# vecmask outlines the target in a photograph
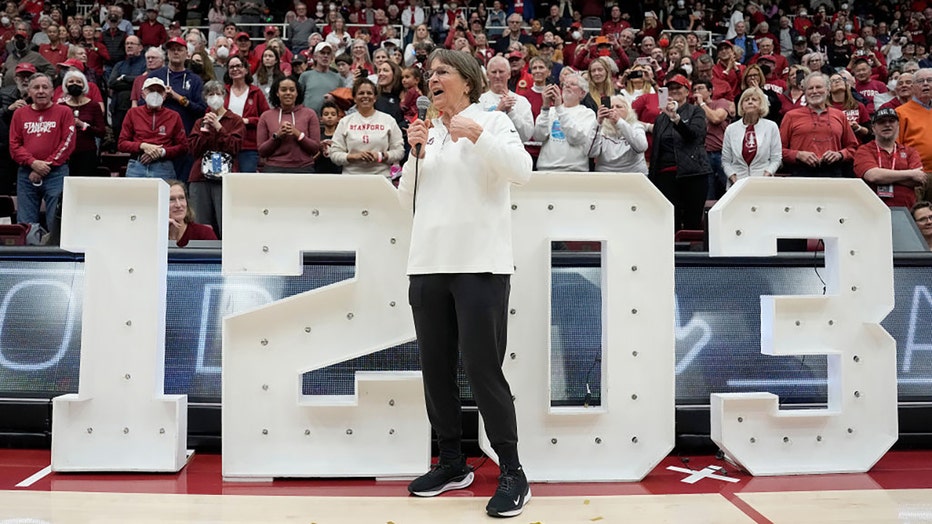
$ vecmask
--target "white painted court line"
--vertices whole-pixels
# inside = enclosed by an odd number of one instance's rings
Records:
[[[25,488],[29,487],[43,478],[50,474],[52,470],[51,465],[49,465],[26,479],[15,485],[15,487],[21,488]]]

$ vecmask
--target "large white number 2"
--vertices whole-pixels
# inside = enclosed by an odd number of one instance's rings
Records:
[[[229,284],[237,284],[237,275],[299,275],[303,272],[302,251],[350,251],[356,253],[356,275],[352,279],[290,297],[226,318],[223,325],[223,475],[227,480],[281,477],[371,476],[411,476],[424,473],[430,461],[430,435],[419,372],[357,372],[354,396],[303,396],[301,388],[303,374],[412,340],[415,332],[407,297],[406,266],[411,218],[399,205],[393,189],[383,177],[349,177],[337,175],[237,175],[224,177],[224,227],[223,272]]]
[[[711,256],[765,256],[775,254],[777,238],[824,238],[826,296],[761,296],[761,352],[768,355],[828,355],[828,409],[780,411],[777,396],[767,393],[712,394],[712,438],[725,452],[755,475],[860,472],[869,470],[895,442],[898,433],[895,341],[879,324],[894,306],[891,227],[889,210],[860,180],[751,178],[740,181],[709,212]]]
[[[535,174],[528,184],[513,191],[513,221],[516,270],[512,284],[508,355],[503,366],[515,396],[520,435],[519,450],[531,481],[637,481],[646,476],[674,447],[674,269],[672,205],[641,175],[557,174]],[[551,241],[602,241],[601,295],[602,299],[602,394],[600,407],[551,407],[551,299],[551,293]],[[494,453],[480,430],[483,451]]]
[[[63,249],[85,253],[85,276],[79,393],[60,396],[53,399],[52,468],[56,471],[179,471],[185,463],[187,427],[187,396],[163,394],[168,225],[168,186],[159,179],[101,179],[65,178],[61,243]]]

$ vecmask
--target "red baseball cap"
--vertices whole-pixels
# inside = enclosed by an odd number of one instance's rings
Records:
[[[86,71],[85,70],[85,64],[74,58],[72,58],[60,63],[59,62],[59,67],[72,67],[77,69],[82,72]]]
[[[187,42],[183,39],[179,37],[173,37],[167,41],[163,46],[167,49],[172,45],[179,45],[183,47],[187,47]]]
[[[234,38],[234,40],[238,40],[243,39],[250,40],[251,38],[249,34],[245,32],[238,32]]]
[[[274,33],[277,31],[277,27],[275,26],[273,26],[269,25],[271,26],[266,26],[264,32],[266,33],[264,34]]]
[[[680,74],[676,74],[666,80],[665,85],[668,86],[672,83],[680,85],[687,88],[687,89],[691,89],[691,83],[684,75]]]
[[[26,62],[21,62],[16,66],[14,74],[18,74],[26,72],[26,73],[33,74],[37,72],[37,70],[34,64]]]
[[[15,36],[20,36],[28,39],[29,37],[28,33],[24,31],[16,31],[14,35]]]

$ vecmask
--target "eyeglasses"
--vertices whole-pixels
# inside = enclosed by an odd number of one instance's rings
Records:
[[[914,78],[913,82],[915,83],[913,84],[932,84],[932,77],[926,77],[928,78],[916,79]]]
[[[227,70],[243,69],[243,65],[237,64],[233,65],[229,65]]]
[[[923,217],[915,218],[915,222],[918,224],[932,223],[932,214]]]
[[[439,69],[428,70],[424,72],[424,78],[429,81],[436,76],[439,78],[452,74],[453,71],[451,69],[443,68],[437,68]]]

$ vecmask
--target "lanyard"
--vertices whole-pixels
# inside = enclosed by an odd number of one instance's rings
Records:
[[[889,169],[896,171],[896,161],[897,145],[895,142],[894,146],[894,150],[891,155],[892,160],[892,164]],[[875,141],[875,146],[877,147],[878,161],[878,167],[883,168],[882,164],[881,149]]]

